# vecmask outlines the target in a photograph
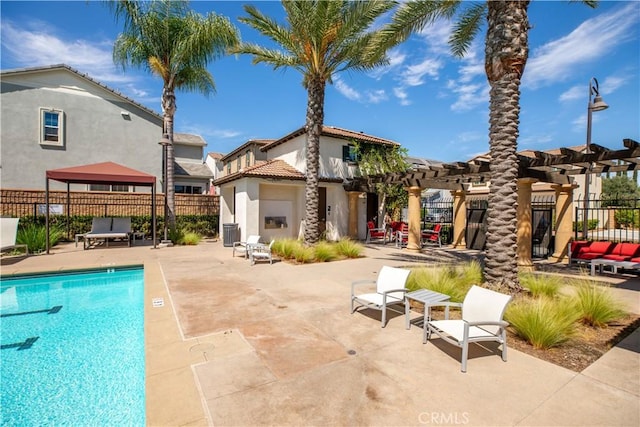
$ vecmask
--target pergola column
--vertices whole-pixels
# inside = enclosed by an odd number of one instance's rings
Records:
[[[348,191],[348,230],[348,236],[353,239],[358,239],[358,200],[361,193],[353,191]]]
[[[517,184],[518,191],[517,220],[517,261],[519,270],[526,271],[533,271],[532,254],[532,231],[531,204],[532,184],[537,180],[529,178],[520,178]]]
[[[452,241],[453,248],[466,248],[465,236],[466,232],[466,190],[456,190],[451,192],[454,198],[453,205],[453,243]]]
[[[563,185],[551,185],[555,191],[556,201],[556,215],[554,228],[555,232],[554,254],[549,259],[554,262],[567,262],[567,248],[572,236],[573,212],[573,192],[577,185],[575,184],[567,184]]]
[[[419,251],[421,248],[421,198],[422,188],[417,186],[407,187],[408,195],[408,221],[409,231],[407,245],[407,249],[410,250]]]

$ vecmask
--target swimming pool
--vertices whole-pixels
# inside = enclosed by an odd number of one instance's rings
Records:
[[[3,278],[0,287],[0,316],[1,337],[0,368],[2,390],[0,394],[1,412],[1,425],[21,426],[32,425],[145,425],[144,291],[143,268],[106,269],[72,273]]]

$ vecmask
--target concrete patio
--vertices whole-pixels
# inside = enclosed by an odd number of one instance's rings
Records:
[[[147,245],[82,250],[69,243],[55,248],[52,255],[3,260],[2,275],[9,274],[143,263],[145,267],[145,315],[148,425],[237,425],[477,425],[481,426],[572,425],[640,426],[640,329],[580,374],[509,348],[508,362],[503,363],[495,347],[472,346],[466,375],[460,372],[460,350],[436,339],[423,346],[420,327],[405,330],[403,317],[392,316],[386,328],[381,328],[378,314],[366,310],[351,315],[349,305],[350,285],[353,280],[375,278],[381,266],[414,266],[435,260],[453,262],[469,259],[477,254],[428,248],[421,255],[383,245],[368,245],[363,259],[296,266],[285,262],[263,263],[252,266],[243,257],[231,257],[232,250],[219,242],[206,241],[197,246],[152,249]],[[630,311],[640,313],[640,279],[619,277],[606,279],[615,284],[614,295],[628,303]],[[161,298],[165,305],[153,308],[152,300]]]

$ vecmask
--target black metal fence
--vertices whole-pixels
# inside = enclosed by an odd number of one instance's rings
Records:
[[[421,216],[423,230],[433,229],[436,224],[441,224],[440,236],[443,244],[450,244],[453,240],[453,198],[448,198],[446,199],[439,199],[436,201],[427,201],[423,202]]]
[[[574,240],[597,240],[617,242],[629,242],[640,243],[640,199],[633,197],[618,196],[610,198],[579,200],[575,203]]]

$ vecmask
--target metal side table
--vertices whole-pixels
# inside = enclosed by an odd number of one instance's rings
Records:
[[[424,304],[424,323],[431,319],[431,315],[430,311],[432,305],[449,300],[450,296],[430,290],[422,289],[405,294],[405,309],[406,329],[410,329],[411,324],[410,313],[410,301],[413,300]]]

